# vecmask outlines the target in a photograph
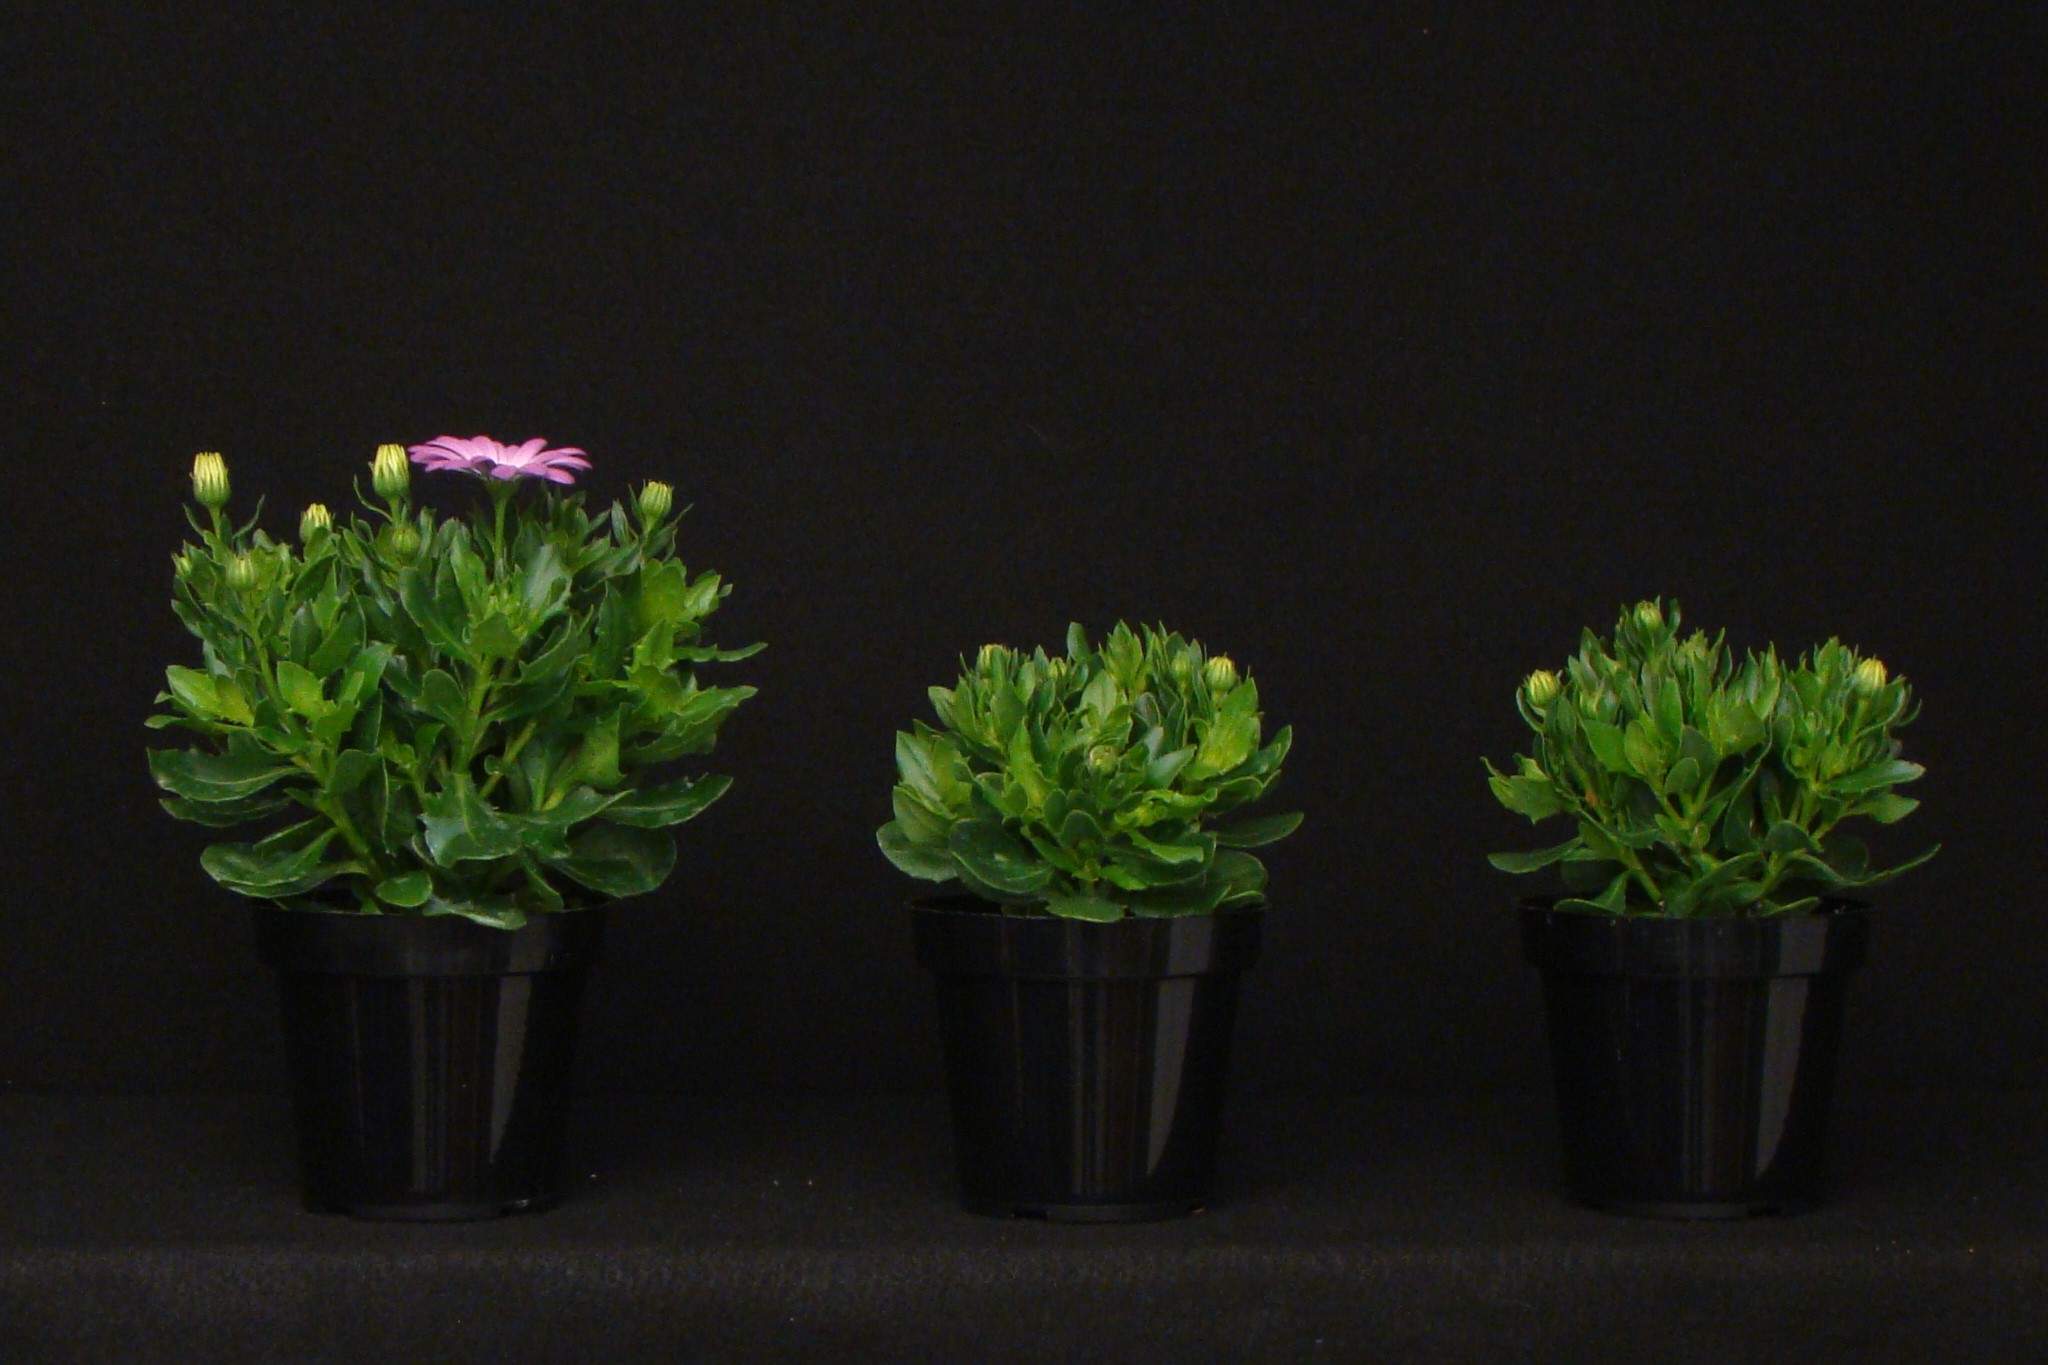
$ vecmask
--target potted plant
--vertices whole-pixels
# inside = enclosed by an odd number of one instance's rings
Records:
[[[1580,1201],[1619,1212],[1683,1217],[1730,1217],[1807,1208],[1816,1201],[1848,973],[1865,958],[1870,912],[1856,894],[1932,857],[1933,849],[1883,871],[1852,828],[1859,819],[1889,825],[1918,804],[1893,790],[1923,773],[1901,757],[1896,732],[1917,713],[1906,681],[1833,639],[1787,664],[1773,648],[1736,660],[1721,636],[1681,635],[1679,605],[1650,600],[1623,612],[1610,643],[1588,630],[1562,674],[1538,670],[1521,685],[1516,702],[1535,739],[1511,774],[1488,768],[1495,797],[1529,820],[1567,819],[1572,837],[1542,851],[1493,855],[1494,866],[1515,874],[1555,867],[1570,895],[1522,902],[1524,946],[1544,977],[1568,1186]]]
[[[296,546],[228,518],[229,478],[219,454],[193,462],[196,540],[175,556],[174,609],[201,644],[200,666],[171,666],[153,725],[186,731],[189,747],[152,750],[149,763],[171,815],[218,828],[258,823],[257,838],[211,844],[200,861],[218,884],[252,899],[261,954],[279,971],[307,1205],[375,1219],[466,1219],[546,1206],[558,1198],[578,993],[609,903],[659,887],[676,859],[669,827],[695,816],[727,789],[726,776],[671,774],[674,762],[710,751],[721,723],[754,688],[700,686],[697,666],[752,654],[706,644],[703,625],[730,588],[677,562],[671,488],[650,481],[630,504],[593,516],[565,486],[590,465],[581,451],[446,437],[414,447],[380,446],[363,515],[337,520],[319,503],[305,509]],[[412,505],[410,463],[472,479],[481,496],[459,517]]]
[[[1133,1221],[1182,1215],[1201,1205],[1210,1187],[1239,978],[1258,953],[1265,870],[1248,850],[1285,836],[1300,822],[1298,813],[1226,821],[1273,786],[1291,739],[1286,728],[1262,745],[1258,688],[1227,659],[1166,631],[1118,625],[1098,647],[1073,625],[1064,658],[986,645],[952,688],[931,689],[939,729],[920,722],[896,737],[895,817],[877,832],[882,851],[908,875],[959,889],[912,906],[918,955],[937,980],[963,1202],[973,1212],[1082,1221]]]

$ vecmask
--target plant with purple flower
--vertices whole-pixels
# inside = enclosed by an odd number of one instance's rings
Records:
[[[151,727],[188,731],[190,747],[153,750],[148,759],[171,815],[219,828],[264,821],[275,827],[252,841],[211,844],[201,863],[222,886],[252,897],[367,913],[452,914],[511,929],[532,913],[574,908],[653,890],[671,872],[677,851],[668,829],[698,814],[727,790],[729,777],[675,772],[677,762],[710,752],[724,719],[756,689],[702,685],[701,666],[749,657],[760,645],[725,651],[703,640],[705,623],[730,590],[715,573],[690,574],[676,558],[670,486],[656,482],[594,516],[567,487],[592,466],[583,450],[445,436],[416,446],[378,448],[364,514],[342,519],[317,503],[301,517],[298,546],[229,520],[227,464],[211,452],[194,461],[191,523],[199,539],[175,556],[174,609],[203,646],[199,666],[171,666]],[[480,475],[489,496],[462,516],[442,516],[412,503],[411,466]]]

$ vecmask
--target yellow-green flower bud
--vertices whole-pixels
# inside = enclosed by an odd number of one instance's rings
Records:
[[[243,590],[253,587],[257,581],[258,573],[256,564],[250,556],[245,554],[236,554],[229,562],[225,575],[226,584],[232,589]]]
[[[409,491],[410,467],[404,446],[388,443],[379,445],[372,463],[372,475],[373,487],[378,496],[388,501],[397,501],[406,497]]]
[[[421,542],[419,532],[410,523],[396,522],[384,529],[383,535],[387,552],[394,559],[401,562],[408,561],[418,553]]]
[[[1233,661],[1226,655],[1218,655],[1209,658],[1204,668],[1204,679],[1212,693],[1221,693],[1233,689],[1239,681],[1238,673]]]
[[[1856,691],[1864,695],[1874,694],[1886,685],[1888,678],[1887,668],[1880,659],[1870,658],[1860,662],[1853,675],[1852,682]]]
[[[1099,775],[1107,775],[1117,768],[1120,756],[1115,746],[1106,743],[1093,746],[1087,756],[1087,766],[1090,772]]]
[[[1185,652],[1173,654],[1169,666],[1170,673],[1178,682],[1187,683],[1192,679],[1194,672],[1194,664],[1190,655]]]
[[[194,457],[191,474],[193,493],[196,500],[210,509],[219,510],[229,502],[230,486],[226,464],[221,454],[214,452],[203,452]]]
[[[1659,632],[1664,626],[1664,617],[1660,607],[1655,601],[1642,601],[1634,608],[1634,620],[1637,628],[1645,632]]]
[[[673,501],[673,489],[669,484],[659,481],[650,481],[642,487],[638,497],[638,509],[644,524],[653,525],[666,516],[671,509]]]
[[[308,506],[303,512],[299,526],[299,535],[302,542],[309,543],[318,535],[328,532],[332,529],[332,517],[325,504],[315,503]]]
[[[998,644],[984,644],[977,654],[976,668],[978,672],[986,673],[994,671],[1009,660],[1012,651],[1006,647]]]
[[[1537,670],[1528,676],[1523,686],[1524,696],[1531,707],[1538,711],[1545,709],[1557,698],[1562,689],[1562,681],[1556,673],[1546,670]]]

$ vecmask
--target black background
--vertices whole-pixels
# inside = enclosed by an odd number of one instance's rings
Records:
[[[911,888],[872,847],[892,779],[890,737],[980,641],[1058,644],[1067,621],[1163,620],[1246,664],[1297,743],[1276,803],[1309,812],[1304,831],[1275,849],[1267,957],[1251,982],[1236,1066],[1251,1089],[1482,1090],[1543,1084],[1539,1003],[1486,851],[1552,841],[1491,803],[1478,760],[1519,744],[1512,689],[1637,595],[1668,593],[1740,645],[1845,637],[1914,679],[1926,704],[1907,751],[1931,769],[1894,850],[1943,841],[1940,859],[1886,892],[1877,950],[1854,993],[1848,1080],[1867,1087],[2048,1085],[2041,819],[2040,246],[2044,160],[2029,144],[2040,32],[1942,10],[1583,19],[1527,5],[1255,6],[1207,2],[1134,17],[971,6],[632,7],[371,18],[217,5],[82,15],[17,31],[0,52],[6,345],[5,925],[0,971],[0,1087],[50,1091],[271,1090],[283,1082],[272,994],[237,907],[196,866],[205,833],[157,810],[140,725],[165,664],[194,656],[167,604],[190,453],[226,451],[243,508],[265,491],[279,532],[315,497],[338,505],[377,442],[479,432],[587,447],[598,497],[662,476],[694,504],[683,553],[735,582],[718,635],[772,647],[726,675],[759,684],[716,757],[738,785],[683,835],[675,881],[617,917],[585,1032],[588,1088],[690,1092],[851,1091],[935,1087],[938,1044],[899,902]]]

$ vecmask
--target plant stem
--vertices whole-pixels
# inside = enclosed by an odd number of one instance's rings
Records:
[[[480,799],[488,797],[498,784],[504,773],[510,767],[534,732],[537,724],[538,717],[529,719],[507,747],[498,771],[491,773],[478,793]]]
[[[490,493],[494,506],[493,544],[496,571],[501,578],[506,570],[505,524],[507,508],[515,489],[515,480],[493,480],[490,486]]]

